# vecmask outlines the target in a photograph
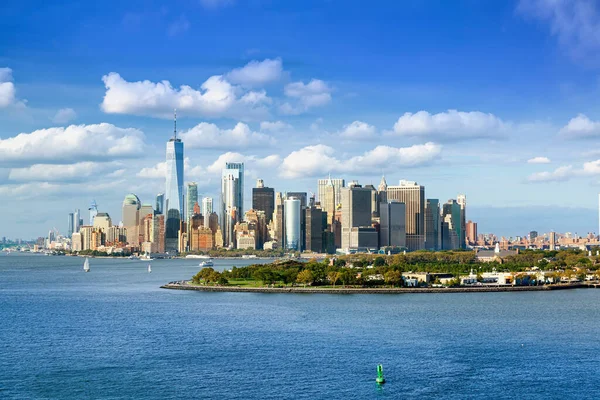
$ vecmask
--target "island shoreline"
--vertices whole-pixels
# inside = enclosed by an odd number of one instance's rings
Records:
[[[426,293],[460,293],[513,292],[544,291],[577,289],[600,288],[599,284],[579,284],[557,285],[531,286],[489,286],[442,288],[334,288],[288,287],[245,287],[227,286],[195,285],[176,283],[170,283],[159,287],[163,289],[182,290],[190,290],[206,292],[231,292],[254,293],[294,293],[317,294],[393,294]]]

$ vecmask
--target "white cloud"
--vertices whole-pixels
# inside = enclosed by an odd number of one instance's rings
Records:
[[[143,81],[131,82],[126,81],[118,73],[112,72],[103,77],[106,92],[101,106],[105,113],[143,115],[166,118],[170,118],[175,108],[182,114],[192,116],[248,118],[254,116],[263,116],[268,112],[264,104],[269,104],[271,100],[264,91],[255,92],[251,91],[245,92],[239,87],[233,85],[222,76],[217,75],[209,78],[202,84],[200,90],[196,90],[189,86],[183,85],[178,89],[172,87],[169,81],[164,80],[156,83],[147,80]]]
[[[467,112],[463,112],[455,110],[447,110],[449,111],[436,114],[431,114],[426,111],[421,111],[414,113],[407,112],[397,120],[394,126],[394,132],[399,135],[404,136],[427,136],[436,137],[440,139],[458,139],[492,137],[502,135],[506,133],[508,124],[492,114],[488,114],[477,111]]]
[[[77,115],[75,111],[71,108],[65,108],[58,110],[54,117],[52,119],[53,122],[63,124],[67,123],[75,119],[76,119]]]
[[[293,103],[287,102],[281,105],[280,111],[285,114],[299,114],[306,111],[311,108],[326,105],[331,101],[331,94],[332,90],[326,82],[318,79],[313,79],[308,83],[306,84],[300,81],[287,84],[284,88],[284,94],[288,97],[296,101]]]
[[[567,125],[560,129],[559,134],[567,138],[589,138],[596,137],[600,136],[600,122],[593,121],[589,119],[585,114],[579,114],[570,120]]]
[[[539,156],[537,157],[532,158],[528,160],[527,159],[527,163],[532,164],[547,164],[551,162],[550,158],[544,157]]]
[[[350,124],[344,126],[341,132],[339,133],[341,137],[348,139],[356,139],[361,140],[370,139],[374,137],[376,132],[376,128],[372,125],[359,121],[355,121]]]
[[[120,128],[108,123],[103,123],[92,125],[75,125],[36,130],[30,133],[22,133],[14,137],[0,140],[0,165],[9,166],[21,166],[46,163],[50,164],[62,164],[83,161],[103,161],[141,156],[145,149],[143,133],[137,129],[129,128]]]
[[[260,129],[261,131],[272,132],[279,132],[292,130],[293,128],[292,126],[288,124],[281,121],[273,121],[275,122],[268,121],[264,121],[260,123]]]
[[[280,175],[285,178],[292,179],[306,177],[322,176],[330,172],[341,173],[370,174],[377,170],[401,167],[413,167],[423,165],[432,162],[441,155],[442,146],[430,142],[425,144],[402,148],[397,148],[386,146],[379,146],[359,156],[355,156],[348,159],[336,159],[336,150],[332,147],[320,144],[306,147],[291,153],[284,159],[280,171]]]
[[[249,156],[234,152],[227,152],[222,154],[213,162],[205,168],[199,165],[193,166],[189,158],[184,158],[184,173],[186,180],[192,178],[212,178],[220,176],[222,170],[224,169],[227,162],[244,162],[246,172],[253,168],[258,169],[270,169],[277,168],[281,162],[281,158],[277,155],[270,155],[263,158],[251,155]],[[136,177],[154,179],[165,179],[166,175],[166,162],[159,162],[152,166],[143,168],[136,174]]]
[[[12,69],[10,68],[0,68],[0,108],[5,108],[10,106],[25,107],[26,105],[26,100],[19,101],[16,97],[16,88],[13,82]]]
[[[181,137],[188,148],[241,148],[265,146],[274,143],[273,139],[269,136],[265,134],[252,131],[249,126],[241,122],[236,124],[234,128],[230,129],[220,129],[217,125],[210,123],[202,122],[189,130],[181,133]]]
[[[551,33],[557,37],[562,47],[574,58],[587,62],[599,62],[597,55],[600,48],[600,12],[597,1],[593,0],[521,0],[517,8],[524,15],[550,23]]]
[[[563,166],[558,168],[553,171],[547,172],[538,172],[531,175],[527,178],[531,182],[550,182],[563,181],[567,180],[576,174],[571,165]]]
[[[10,170],[8,180],[22,182],[67,182],[88,180],[91,177],[97,177],[101,172],[104,176],[107,174],[115,174],[118,164],[113,163],[81,162],[79,163],[64,165],[54,164],[38,164],[23,168],[15,168]]]
[[[231,83],[252,86],[262,85],[279,80],[283,74],[282,61],[280,58],[275,59],[266,59],[263,61],[251,61],[243,67],[232,70],[231,72],[227,74],[227,78]]]

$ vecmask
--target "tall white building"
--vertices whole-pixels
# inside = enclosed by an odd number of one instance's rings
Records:
[[[204,225],[205,227],[209,227],[209,216],[213,211],[213,198],[209,197],[202,198],[201,212],[204,218]]]
[[[222,177],[221,200],[221,213],[220,220],[221,230],[223,234],[223,245],[226,247],[231,247],[235,246],[234,229],[235,224],[240,220],[239,189],[240,182],[239,177],[239,170],[232,170],[224,169]]]
[[[327,197],[327,187],[332,184],[334,188],[334,210],[337,205],[341,204],[341,190],[345,185],[345,179],[333,179],[330,177],[327,179],[318,179],[318,198],[322,205],[324,201]]]
[[[285,249],[299,251],[301,250],[301,203],[299,199],[291,197],[284,201],[285,237]]]

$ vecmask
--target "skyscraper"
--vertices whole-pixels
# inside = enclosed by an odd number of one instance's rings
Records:
[[[257,182],[257,187],[252,189],[252,209],[259,211],[264,211],[266,219],[267,225],[272,220],[275,203],[274,189],[269,187],[265,187],[263,182],[260,178]]]
[[[300,200],[300,224],[301,228],[300,241],[300,250],[304,250],[306,247],[306,215],[305,211],[307,207],[308,203],[308,197],[306,192],[287,192],[286,195],[287,198],[295,198]]]
[[[187,187],[185,216],[185,220],[188,221],[194,213],[193,212],[194,204],[198,203],[198,187],[196,182],[188,182]]]
[[[327,224],[331,231],[331,226],[333,222],[335,215],[336,206],[335,195],[335,187],[330,177],[324,185],[321,184],[323,180],[319,180],[319,192],[318,194],[321,207],[327,214]]]
[[[457,202],[459,205],[461,210],[460,217],[460,232],[458,232],[459,238],[459,245],[461,249],[465,249],[466,247],[466,196],[463,194],[459,194],[457,197]]]
[[[451,199],[443,205],[442,212],[442,250],[448,250],[459,249],[461,244],[460,241],[461,207],[455,199]]]
[[[235,169],[234,170],[224,169],[222,177],[221,202],[221,230],[223,234],[223,243],[224,247],[234,246],[234,226],[239,220],[239,180],[239,170]]]
[[[380,203],[380,220],[379,243],[380,248],[389,246],[396,247],[406,247],[406,217],[405,204],[393,200],[388,203]]]
[[[237,203],[238,211],[242,217],[244,214],[244,192],[245,188],[244,183],[244,162],[227,162],[223,174],[229,173],[233,173],[238,179],[237,198],[236,205]]]
[[[293,198],[287,198],[284,202],[285,226],[285,249],[299,251],[301,250],[301,220],[300,216],[301,212],[301,203],[299,199]]]
[[[430,250],[441,250],[441,225],[440,214],[439,199],[427,199],[425,209],[425,249]]]
[[[73,233],[78,233],[82,224],[81,219],[81,213],[79,209],[76,209],[74,213],[73,220],[74,218],[74,228]]]
[[[166,178],[166,187],[164,205],[165,213],[166,211],[165,248],[166,252],[178,252],[180,223],[182,216],[183,194],[183,181],[184,177],[183,164],[184,147],[182,141],[177,137],[176,124],[176,116],[175,114],[174,125],[174,136],[167,142],[166,151],[166,165],[167,169]]]
[[[358,230],[353,228],[372,228],[371,209],[371,190],[357,186],[342,188],[341,193],[342,215],[342,220],[341,225],[342,229],[341,246],[344,250],[361,248],[367,245],[351,240],[356,237]],[[375,231],[375,247],[377,247],[377,235]]]
[[[320,253],[324,251],[323,240],[324,235],[323,234],[324,229],[323,224],[323,213],[322,209],[318,208],[313,205],[305,209],[306,236],[305,238],[306,250],[311,251],[316,253]]]
[[[98,212],[98,210],[97,205],[95,200],[92,200],[92,204],[91,202],[89,209],[88,207],[89,213],[89,217],[90,225],[93,225],[94,219]]]
[[[423,249],[425,244],[424,216],[425,206],[425,194],[424,187],[419,185],[415,182],[401,180],[398,186],[387,186],[387,201],[395,200],[405,203],[406,207],[406,232],[407,248],[411,251]]]
[[[75,224],[74,219],[74,213],[69,213],[68,216],[68,234],[67,234],[69,238],[73,236],[72,235],[74,232],[74,228]]]
[[[328,179],[318,179],[318,198],[321,203],[322,207],[327,210],[323,205],[323,202],[326,195],[326,187],[329,185],[333,185],[334,189],[334,210],[337,205],[341,204],[341,190],[345,185],[345,179],[332,179],[330,175]]]
[[[204,227],[209,227],[209,217],[212,212],[213,214],[213,199],[209,197],[203,197],[202,200],[201,212],[204,218]]]
[[[141,207],[141,203],[137,195],[133,194],[127,194],[122,205],[122,218],[123,226],[126,230],[127,243],[131,246],[139,246],[139,233],[140,217],[139,212]]]
[[[155,213],[158,214],[163,214],[164,212],[164,193],[161,193],[156,196]]]
[[[476,244],[478,234],[477,231],[477,223],[469,220],[466,225],[466,230],[467,244],[472,245],[472,244]]]

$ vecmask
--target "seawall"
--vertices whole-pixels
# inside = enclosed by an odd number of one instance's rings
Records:
[[[164,289],[191,290],[209,292],[234,292],[257,293],[296,293],[319,294],[394,294],[417,293],[470,293],[493,292],[515,292],[559,290],[593,288],[600,288],[600,285],[586,284],[553,285],[541,286],[488,286],[468,287],[446,288],[346,288],[342,287],[338,288],[285,287],[281,288],[273,287],[247,287],[225,286],[211,286],[193,285],[185,283],[170,283],[160,287]]]

